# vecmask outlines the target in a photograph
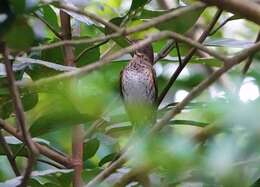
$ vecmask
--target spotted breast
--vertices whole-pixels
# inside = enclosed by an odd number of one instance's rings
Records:
[[[122,70],[120,79],[121,90],[121,94],[125,103],[126,108],[130,121],[134,124],[143,125],[154,122],[155,116],[155,104],[157,97],[157,89],[155,77],[155,72],[153,68],[153,52],[151,46],[147,46],[140,50],[136,51],[133,58],[126,67]]]

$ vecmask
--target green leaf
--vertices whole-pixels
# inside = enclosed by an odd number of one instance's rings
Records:
[[[57,16],[55,12],[50,5],[45,5],[40,8],[42,13],[43,13],[43,19],[47,21],[49,25],[50,24],[55,30],[55,31],[59,32],[60,29],[58,24],[58,20]]]
[[[106,156],[112,153],[118,152],[119,151],[119,147],[118,140],[110,136],[104,134],[98,133],[97,132],[96,137],[100,142],[100,146],[97,152],[97,157],[101,159],[100,160]]]
[[[119,46],[123,48],[124,47],[125,47],[129,46],[129,42],[128,41],[125,37],[121,36],[119,37],[118,37],[114,39],[113,39]],[[117,18],[113,18],[113,19],[109,21],[112,23],[118,26],[119,28],[122,22],[125,18],[126,17],[115,17]],[[114,33],[114,30],[109,29],[111,28],[105,27],[105,33],[106,35]]]
[[[203,8],[199,9],[193,10],[181,16],[176,17],[166,22],[162,22],[155,27],[161,30],[169,30],[181,33],[185,33],[186,32],[195,24],[205,8]],[[178,9],[174,9],[165,11],[157,11],[147,10],[143,10],[141,14],[138,18],[139,19],[143,19],[145,20],[154,18],[176,10],[181,8],[176,8]]]
[[[71,102],[65,97],[61,93],[59,94],[52,93],[46,94],[41,93],[39,96],[39,101],[35,107],[31,110],[25,113],[27,117],[29,125],[31,125],[30,130],[32,136],[37,136],[45,134],[49,132],[52,132],[61,128],[67,128],[77,124],[86,122],[90,119],[87,115],[79,113],[75,108]],[[54,88],[51,89],[55,92]]]
[[[129,123],[125,124],[127,123],[119,123],[121,124],[116,124],[108,126],[105,130],[105,133],[112,136],[116,136],[118,137],[120,135],[128,133],[132,130],[132,125]]]
[[[37,104],[38,100],[38,95],[36,92],[23,89],[20,93],[20,98],[21,98],[24,110],[25,111],[27,111],[31,109]],[[1,118],[5,119],[9,117],[12,112],[14,111],[13,108],[13,102],[10,96],[9,92],[8,90],[7,95],[6,95],[2,97],[0,95],[0,114]]]
[[[60,81],[45,85],[37,90],[41,92],[39,95],[39,101],[34,108],[26,113],[32,135],[36,136],[63,128],[70,127],[77,124],[88,122],[100,116],[109,105],[118,95],[118,76],[123,64],[116,63],[105,67],[100,71],[96,71],[84,76],[65,81]]]
[[[28,48],[33,44],[34,40],[34,33],[32,29],[28,24],[26,20],[22,18],[18,18],[20,19],[17,19],[10,30],[10,31],[5,34],[4,39],[7,43],[7,46],[12,49],[19,50],[23,50]]]
[[[95,155],[99,147],[100,143],[98,139],[96,138],[92,139],[91,139],[84,143],[84,147],[83,158],[85,160],[89,159]]]
[[[102,171],[100,168],[96,168],[92,169],[87,169],[83,170],[82,175],[83,180],[86,184],[87,183],[90,181]]]
[[[45,66],[39,66],[39,63],[31,63],[30,67],[26,69],[26,73],[28,73],[33,80],[36,80],[44,77],[48,77],[56,75],[56,74],[60,72],[56,70],[61,68],[57,68],[53,65],[42,62],[39,62]],[[50,62],[54,64],[64,64],[62,48],[60,47],[56,48],[55,48],[42,51],[41,54],[31,54],[31,58],[36,60],[41,59],[39,60]],[[27,62],[28,64],[28,59]]]
[[[139,8],[144,6],[148,1],[149,0],[132,0],[131,7],[130,6],[130,11],[133,11]]]
[[[9,117],[10,115],[13,111],[13,105],[12,100],[8,99],[10,100],[6,99],[1,99],[0,111],[0,115],[2,119],[10,118]]]
[[[38,100],[38,94],[36,92],[32,91],[25,91],[27,92],[23,92],[21,95],[21,98],[24,109],[24,111],[27,111],[31,109],[37,104]]]
[[[93,45],[88,45],[85,44],[81,45],[77,45],[75,48],[75,54],[76,56],[81,55],[81,56],[77,62],[76,61],[76,66],[79,67],[98,61],[100,57],[100,51],[99,47],[93,47]],[[85,53],[82,53],[83,52]]]
[[[43,60],[59,64],[64,64],[63,61],[64,61],[63,58],[63,54],[62,47],[57,47],[59,48],[54,48],[42,51],[41,56],[41,60]],[[52,41],[55,42],[57,41]]]
[[[100,166],[100,167],[109,162],[114,160],[118,154],[119,153],[112,153],[106,156],[101,159],[98,165]]]

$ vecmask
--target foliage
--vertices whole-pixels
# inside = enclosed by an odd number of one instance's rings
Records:
[[[33,0],[1,0],[0,5],[0,41],[5,42],[9,52],[9,56],[18,86],[28,129],[35,142],[59,153],[71,155],[72,129],[79,124],[84,125],[83,165],[82,178],[84,183],[88,183],[120,156],[125,145],[132,145],[128,156],[129,162],[109,177],[102,184],[108,187],[119,181],[122,176],[133,168],[148,166],[155,169],[147,172],[152,186],[195,186],[199,184],[203,186],[257,186],[260,177],[259,158],[259,112],[260,106],[259,95],[260,71],[259,66],[260,56],[259,52],[252,56],[252,64],[244,76],[241,72],[244,63],[232,69],[199,96],[186,105],[183,111],[164,125],[164,129],[150,137],[149,132],[152,126],[140,128],[133,127],[127,116],[119,91],[119,73],[131,58],[131,54],[125,54],[89,72],[67,78],[48,81],[46,79],[78,71],[82,68],[94,66],[110,55],[132,45],[132,40],[143,39],[167,30],[194,38],[210,23],[217,7],[204,7],[192,10],[144,30],[132,33],[128,36],[123,35],[106,40],[72,45],[76,61],[74,67],[67,67],[64,45],[46,49],[40,47],[56,44],[62,40],[60,14],[60,2],[49,2]],[[176,6],[163,11],[156,1],[140,0],[124,1],[120,0],[98,1],[90,0],[82,4],[78,1],[65,1],[64,5],[80,5],[80,10],[92,13],[121,28],[131,29],[147,23],[165,14],[177,11],[186,3],[187,8],[196,3],[192,1],[175,1]],[[226,56],[231,56],[254,45],[259,26],[237,15],[231,17],[225,10],[221,15],[223,19],[218,21],[211,33],[203,43],[207,47]],[[180,101],[195,87],[223,65],[221,60],[198,51],[193,56],[168,92],[157,112],[157,121],[163,119],[166,113],[173,110]],[[33,187],[64,187],[71,186],[74,174],[72,169],[59,168],[39,161],[34,166],[29,185]],[[115,30],[109,26],[70,10],[65,10],[71,17],[72,41],[81,41],[114,34]],[[180,56],[178,56],[175,43],[172,50],[154,65],[157,75],[158,91],[160,94],[180,63],[178,58],[184,59],[192,47],[178,40]],[[17,122],[12,96],[9,91],[9,85],[4,66],[4,56],[0,53],[0,118],[13,126]],[[9,134],[3,128],[4,140],[15,156],[19,170],[24,171],[28,150],[22,141]],[[3,144],[0,144],[0,186],[14,186],[20,183],[21,177],[15,177],[7,160]],[[155,54],[159,53],[171,40],[163,38],[152,43]],[[144,181],[145,172],[130,180]],[[41,155],[37,158],[53,161]],[[243,28],[230,29],[236,24]],[[80,27],[80,33],[75,32]]]

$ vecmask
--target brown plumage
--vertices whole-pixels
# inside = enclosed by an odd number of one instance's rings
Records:
[[[120,84],[121,94],[123,98],[130,121],[135,125],[147,125],[153,123],[156,118],[155,111],[155,104],[157,97],[156,75],[153,66],[154,59],[153,50],[151,45],[148,45],[136,51],[135,52],[133,58],[128,64],[122,71],[120,75]]]

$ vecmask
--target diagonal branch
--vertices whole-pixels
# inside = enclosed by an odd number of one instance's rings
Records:
[[[174,40],[170,40],[163,49],[159,52],[155,58],[154,62],[156,63],[157,62],[166,57],[171,51],[175,46],[175,42]]]
[[[242,72],[244,76],[247,72],[253,60],[253,57],[255,56],[251,55],[247,60],[244,67],[242,71]],[[257,42],[259,42],[260,40],[260,30],[257,36],[256,41]]]
[[[89,43],[93,43],[102,41],[115,38],[122,36],[126,36],[130,34],[148,29],[161,23],[167,21],[185,14],[188,12],[201,9],[205,7],[206,7],[204,3],[197,2],[190,6],[174,10],[168,13],[164,14],[144,23],[133,28],[126,29],[122,29],[119,31],[115,33],[109,35],[87,39],[75,40],[70,40],[60,41],[55,43],[43,45],[36,47],[32,47],[31,49],[32,51],[45,50],[52,48],[59,47],[68,44],[76,45],[78,44]]]
[[[108,42],[108,40],[104,40],[106,41],[101,42],[96,45],[89,47],[85,49],[76,57],[75,62],[78,62],[82,56],[93,49],[97,48],[103,45]]]
[[[183,60],[181,64],[179,65],[174,73],[158,98],[157,102],[157,106],[159,106],[166,95],[171,87],[177,79],[180,74],[184,68],[188,63],[196,52],[197,50],[197,48],[192,48],[188,53],[188,54]],[[211,31],[214,27],[222,13],[222,10],[218,10],[212,20],[212,21],[205,30],[202,34],[198,40],[199,43],[202,43],[208,36]]]
[[[228,59],[227,60],[223,67],[214,72],[214,73],[205,80],[199,84],[199,85],[192,89],[190,93],[183,99],[183,101],[177,104],[174,109],[165,114],[161,120],[152,128],[151,133],[152,134],[160,130],[167,123],[181,111],[192,99],[196,97],[200,94],[208,87],[217,80],[220,76],[226,72],[234,66],[240,63],[248,57],[256,52],[260,49],[260,42],[259,42],[254,45],[253,46],[238,53],[233,57]]]
[[[38,150],[35,146],[33,142],[29,133],[26,128],[26,121],[24,113],[22,104],[17,86],[15,84],[15,80],[16,82],[12,68],[11,62],[9,61],[8,56],[9,55],[6,47],[4,43],[0,43],[0,50],[3,55],[6,72],[9,85],[10,94],[11,94],[15,110],[16,118],[19,129],[21,132],[25,143],[28,148],[28,153],[29,157],[27,163],[27,167],[26,167],[24,175],[20,185],[19,186],[23,187],[27,186],[28,181],[30,177],[32,170],[34,162],[35,163],[37,155],[38,155]]]
[[[197,86],[191,90],[191,92],[181,101],[183,102],[178,103],[175,108],[168,112],[163,116],[161,120],[156,123],[149,133],[149,137],[155,134],[159,131],[173,118],[182,111],[187,104],[192,100],[198,96],[212,84],[222,75],[236,65],[240,63],[248,57],[256,52],[260,49],[260,41],[253,46],[239,53],[233,57],[228,59],[222,68],[219,69],[212,74],[208,78],[203,81]],[[142,165],[135,168],[123,176],[121,180],[119,181],[118,182],[118,186],[123,186],[127,184],[132,179],[134,175],[143,175],[153,169],[154,167],[150,165]],[[86,186],[89,187],[95,186],[92,184],[97,184],[101,182],[104,178],[102,179],[101,177],[102,171],[93,181],[91,184]],[[124,160],[123,161],[121,157],[113,164],[120,167],[124,164],[126,160],[126,156],[127,152],[122,156],[124,156]],[[197,136],[194,136],[194,138],[198,138],[197,141],[200,138],[203,140],[204,137],[199,137],[201,134]],[[110,167],[105,170],[111,170],[112,172],[118,168],[113,167],[113,171]],[[217,129],[214,126],[213,129],[209,129],[209,132],[212,132]],[[108,175],[104,176],[107,177]]]
[[[227,59],[225,56],[218,53],[206,47],[200,43],[186,37],[177,33],[169,31],[162,31],[164,32],[157,33],[149,36],[143,40],[136,43],[132,45],[118,51],[110,55],[105,58],[98,61],[98,62],[87,65],[74,71],[63,73],[49,78],[45,78],[40,80],[33,83],[31,81],[19,86],[25,86],[37,88],[38,86],[40,89],[41,85],[44,85],[50,82],[62,80],[70,78],[75,76],[79,76],[84,75],[100,68],[107,64],[111,63],[114,59],[118,58],[127,53],[130,53],[148,44],[158,40],[166,38],[170,38],[174,39],[179,42],[183,42],[188,44],[199,49],[200,50],[205,52],[221,61],[225,62]]]

